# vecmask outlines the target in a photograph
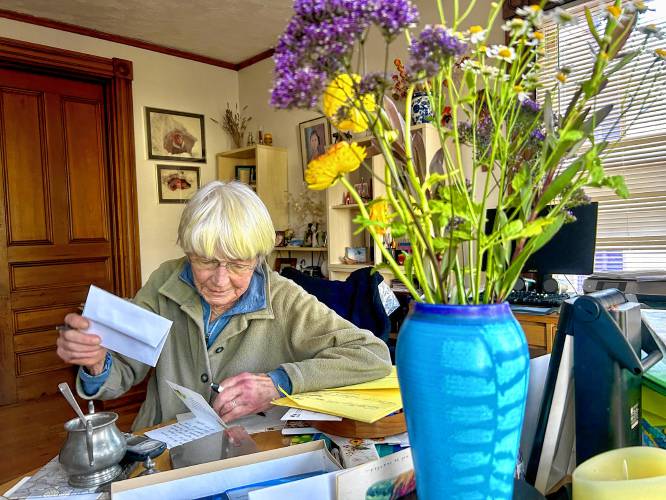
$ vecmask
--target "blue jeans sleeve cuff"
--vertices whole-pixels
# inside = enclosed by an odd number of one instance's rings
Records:
[[[268,376],[272,379],[273,383],[281,396],[282,394],[280,387],[288,394],[292,394],[292,384],[290,379],[288,375],[284,369],[280,367],[267,373]]]
[[[81,379],[83,391],[89,396],[96,394],[109,376],[112,360],[111,356],[107,351],[103,371],[97,375],[92,375],[86,372],[87,371],[81,366],[78,373],[80,379]]]

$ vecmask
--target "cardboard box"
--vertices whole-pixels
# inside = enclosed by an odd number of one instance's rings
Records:
[[[112,483],[111,494],[113,499],[152,500],[158,498],[163,500],[170,499],[192,499],[220,493],[232,488],[237,488],[245,485],[322,470],[329,473],[337,471],[341,468],[327,450],[323,441],[318,441],[202,464]],[[323,488],[328,489],[330,473],[308,479],[314,480],[321,478]]]

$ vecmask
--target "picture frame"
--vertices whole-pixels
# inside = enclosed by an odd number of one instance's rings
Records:
[[[280,273],[284,267],[290,267],[297,268],[297,258],[286,258],[276,257],[274,265],[274,270]]]
[[[368,259],[368,251],[367,247],[345,247],[345,259],[350,263],[355,263],[359,264],[363,263],[367,263]]]
[[[148,159],[195,162],[206,163],[205,132],[204,115],[156,108],[145,107],[145,124],[147,136],[147,143]]]
[[[314,158],[324,153],[331,144],[331,127],[329,122],[325,115],[311,120],[299,123],[300,150],[301,154],[303,177],[305,177],[305,171],[309,162]]]
[[[276,231],[275,246],[276,247],[282,247],[287,246],[286,238],[285,237],[285,231]]]
[[[158,195],[159,203],[186,203],[196,192],[200,187],[200,167],[194,166],[185,166],[163,165],[157,164]]]

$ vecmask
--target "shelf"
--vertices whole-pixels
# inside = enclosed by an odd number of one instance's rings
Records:
[[[258,145],[254,145],[223,152],[218,154],[218,156],[226,158],[245,159],[251,159],[255,158],[256,153],[258,149],[266,148],[267,149],[281,151],[286,152],[286,149],[272,146]]]
[[[338,205],[334,205],[329,208],[334,209],[344,209],[351,210],[355,209],[358,210],[360,205],[356,204],[340,204]]]
[[[300,252],[326,252],[329,250],[325,247],[315,247],[293,246],[284,246],[280,247],[274,247],[274,251],[287,251],[292,252],[290,251]]]

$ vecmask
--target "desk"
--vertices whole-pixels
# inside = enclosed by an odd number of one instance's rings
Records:
[[[291,436],[283,436],[280,431],[271,431],[251,435],[257,445],[258,451],[265,451],[287,446],[289,445]],[[164,471],[171,470],[171,464],[169,454],[169,450],[167,450],[155,460],[157,470]],[[40,466],[31,471],[0,485],[0,495],[2,495],[24,477],[31,476],[39,470]],[[144,470],[141,464],[130,476],[135,477]],[[175,422],[170,422],[145,429],[137,434],[170,424]]]
[[[556,313],[548,315],[537,315],[522,313],[514,313],[516,318],[522,326],[531,353],[543,350],[543,354],[550,353],[552,349],[554,337],[556,332],[559,319],[559,314]]]

